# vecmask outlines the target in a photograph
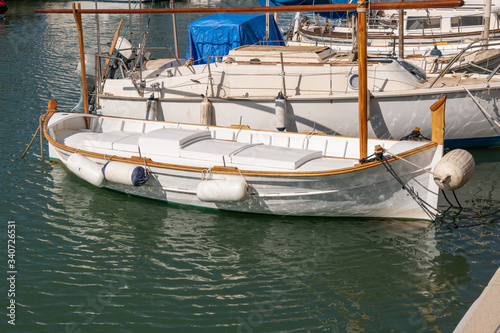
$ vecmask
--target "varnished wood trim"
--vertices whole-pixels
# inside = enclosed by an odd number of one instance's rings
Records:
[[[164,14],[169,13],[173,14],[204,13],[261,13],[284,12],[300,12],[311,11],[315,12],[330,11],[355,11],[357,7],[356,3],[351,4],[312,5],[279,6],[262,7],[228,7],[206,8],[158,8],[136,9],[79,9],[77,13],[86,14]],[[370,10],[399,9],[426,8],[442,8],[463,6],[465,0],[425,0],[423,1],[385,2],[376,2],[370,3]],[[36,9],[35,13],[72,13],[72,10],[62,9]]]
[[[445,109],[446,95],[430,106],[432,117],[432,141],[438,144],[442,145],[444,144],[445,126]]]

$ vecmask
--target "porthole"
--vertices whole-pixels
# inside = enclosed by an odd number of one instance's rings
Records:
[[[351,74],[348,78],[348,85],[350,88],[354,90],[358,90],[359,88],[359,78],[358,74]]]

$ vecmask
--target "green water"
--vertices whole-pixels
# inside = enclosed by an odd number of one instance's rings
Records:
[[[0,253],[0,270],[4,277],[0,283],[0,332],[247,332],[451,332],[500,265],[499,223],[491,223],[476,227],[455,229],[449,223],[468,225],[500,218],[499,212],[480,220],[473,215],[500,210],[500,149],[472,150],[477,163],[476,172],[469,183],[456,194],[465,209],[454,219],[457,209],[452,209],[442,225],[388,220],[349,220],[309,218],[289,218],[212,212],[177,207],[94,188],[69,173],[59,165],[40,161],[40,148],[38,138],[25,159],[18,159],[34,132],[50,98],[58,98],[60,110],[71,109],[78,100],[78,82],[74,72],[78,57],[76,29],[71,15],[34,15],[32,9],[70,7],[64,2],[10,1],[6,20],[0,23],[0,129],[2,157]],[[9,290],[8,221],[15,221],[15,303],[15,327],[8,323]],[[151,25],[160,31],[150,34],[151,45],[160,46],[163,35],[171,36],[170,17],[152,18]],[[103,46],[111,39],[120,17],[102,15]],[[84,16],[87,48],[95,52],[95,20]],[[185,27],[188,17],[178,17],[181,47],[185,51]],[[208,5],[255,5],[254,0],[208,2]]]

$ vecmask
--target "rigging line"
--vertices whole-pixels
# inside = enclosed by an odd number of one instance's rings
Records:
[[[452,191],[455,199],[457,203],[460,208],[463,208],[458,199],[456,195],[456,192],[454,191]]]
[[[384,151],[386,152],[399,159],[400,159],[405,162],[422,170],[434,176],[435,177],[437,177],[434,173],[426,168],[424,168],[407,160],[404,158],[387,150]]]
[[[450,207],[453,207],[453,205],[449,200],[447,197],[447,196],[444,190],[440,189],[440,190],[443,195],[445,199],[448,203]]]
[[[126,33],[127,33],[129,26],[131,26],[132,17],[130,15],[126,28],[125,26],[125,31],[123,32],[123,36],[121,41],[120,42],[120,43],[116,49],[116,51],[114,55],[115,58],[118,56],[119,50],[120,48]],[[114,64],[115,59],[114,59],[112,59],[111,63],[108,69],[107,73],[105,73],[105,76],[103,81],[102,82],[101,86],[101,90],[103,90],[107,79],[108,78],[111,71],[111,69]],[[134,9],[136,9],[138,1],[140,1],[141,0],[136,0]],[[132,53],[133,51],[133,46],[132,48]]]
[[[436,42],[433,30],[432,23],[429,10],[428,11],[428,7],[426,10],[427,14],[427,21],[429,25],[431,33],[431,36],[433,40],[433,43],[436,44]],[[424,22],[422,29],[423,27],[423,31],[425,31],[425,24]]]

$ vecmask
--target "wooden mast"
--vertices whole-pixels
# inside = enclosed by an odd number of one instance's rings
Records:
[[[404,57],[404,9],[399,9],[398,14],[398,44],[399,56],[402,60]],[[405,0],[399,0],[402,2]]]
[[[483,39],[485,39],[482,43],[487,45],[489,42],[490,23],[491,15],[491,0],[486,0],[484,18],[484,26]]]
[[[84,43],[82,23],[81,15],[79,12],[81,10],[81,6],[82,5],[78,4],[78,12],[77,11],[74,2],[72,5],[72,10],[77,26],[79,39],[80,57],[81,66],[82,84],[82,92],[84,107],[84,113],[89,113],[88,96],[86,75],[85,58]],[[87,128],[89,127],[89,119],[85,117]]]
[[[368,96],[367,79],[367,42],[366,19],[368,8],[368,0],[358,0],[358,5],[357,9],[358,17],[358,60],[359,102],[359,128],[360,150],[360,159],[363,159],[367,157],[367,142],[368,138],[367,123]]]

